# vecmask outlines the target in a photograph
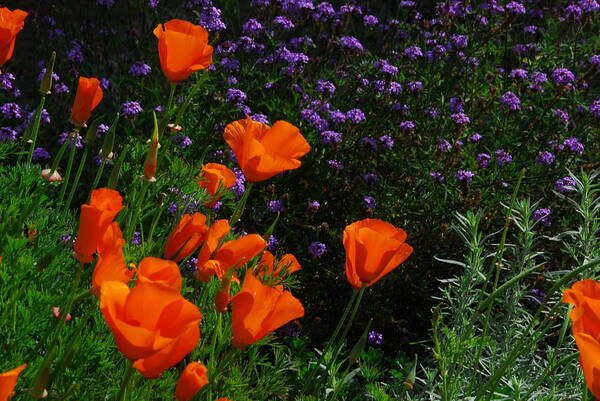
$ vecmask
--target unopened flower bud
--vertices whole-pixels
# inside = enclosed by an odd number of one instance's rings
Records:
[[[51,182],[58,182],[62,181],[62,178],[58,171],[50,169],[45,169],[41,171],[41,175],[46,181]]]
[[[40,86],[40,90],[42,95],[46,95],[51,94],[53,69],[54,67],[56,57],[56,53],[57,52],[53,51]]]

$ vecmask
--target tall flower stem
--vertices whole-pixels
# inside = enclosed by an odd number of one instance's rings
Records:
[[[36,142],[40,126],[41,116],[45,101],[45,95],[43,95],[41,99],[40,103],[33,118],[33,124],[30,131],[28,130],[26,135],[31,142],[30,150],[28,155],[27,164],[30,165],[32,161],[33,151],[35,150]]]
[[[242,215],[244,211],[245,206],[254,183],[250,182],[247,187],[245,191],[237,205],[237,207],[229,221],[229,225],[232,226],[236,224],[238,222]]]
[[[73,165],[76,152],[76,140],[79,133],[79,129],[75,127],[74,131],[67,136],[66,141],[70,143],[70,150],[68,162],[64,180],[63,179],[58,203],[60,204],[63,202],[66,191],[69,181]]]
[[[172,113],[171,111],[172,105],[173,107],[174,96],[177,85],[176,83],[170,82],[170,91],[168,99],[167,106],[165,110],[165,114],[161,120],[159,127],[159,136],[162,137],[164,130],[168,124]]]
[[[133,361],[128,359],[126,369],[120,387],[119,391],[116,396],[115,401],[123,401],[125,398],[127,387],[132,375],[133,371]]]
[[[137,195],[133,204],[133,210],[129,214],[129,218],[126,225],[126,233],[125,238],[130,241],[136,221],[139,217],[140,210],[143,205],[144,200],[150,183],[143,180],[141,191],[137,193]]]
[[[64,205],[63,213],[68,211],[76,190],[84,167],[86,162],[89,151],[89,147],[86,147],[83,154],[81,159],[70,191],[66,201]]]

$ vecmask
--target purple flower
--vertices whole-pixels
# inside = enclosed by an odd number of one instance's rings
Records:
[[[51,156],[44,148],[39,147],[33,150],[32,159],[35,162],[43,162],[48,160],[52,157]]]
[[[506,151],[502,149],[499,149],[493,152],[497,155],[497,157],[496,164],[501,165],[503,165],[512,162],[512,157],[509,152]]]
[[[554,162],[555,158],[554,154],[550,152],[546,151],[540,151],[537,156],[536,163],[539,165],[550,165]]]
[[[437,172],[430,172],[429,175],[431,179],[435,182],[440,183],[444,181],[445,179],[445,178],[441,173]]]
[[[200,14],[199,25],[200,25],[210,32],[221,31],[226,29],[226,26],[221,19],[221,10],[213,6],[210,2],[211,5],[202,7]]]
[[[470,120],[468,116],[464,113],[454,113],[456,114],[452,114],[451,117],[454,121],[457,124],[462,125],[470,123]]]
[[[73,137],[71,132],[62,132],[59,136],[58,143],[62,145],[69,138],[69,142],[67,146],[69,148],[71,148],[74,142],[76,148],[83,148],[82,138],[81,135],[77,134],[73,139]]]
[[[415,81],[413,82],[408,82],[407,86],[411,92],[416,92],[420,91],[423,87],[423,83],[419,81]]]
[[[143,111],[142,107],[138,101],[125,101],[121,106],[121,114],[124,116],[135,116]]]
[[[480,141],[483,137],[478,133],[476,133],[472,135],[468,138],[469,143],[470,142],[476,142]]]
[[[343,167],[342,163],[336,160],[328,160],[327,162],[329,166],[330,166],[337,170],[342,170],[343,168]]]
[[[289,30],[295,27],[294,23],[288,18],[284,16],[276,16],[273,20],[274,25],[279,25],[282,29],[287,30]]]
[[[186,148],[192,144],[192,140],[188,137],[184,135],[178,135],[172,138],[172,139],[174,143],[178,146],[183,149]]]
[[[231,103],[242,104],[247,98],[247,96],[242,90],[233,88],[228,88],[230,89],[227,89],[225,97],[227,101]]]
[[[242,171],[238,168],[236,167],[232,169],[232,170],[236,176],[236,180],[235,184],[231,187],[230,186],[230,191],[239,199],[244,194],[245,190],[245,177]]]
[[[318,134],[320,135],[320,139],[323,144],[328,145],[341,143],[342,139],[342,134],[337,132],[331,131],[325,131]]]
[[[6,103],[1,106],[0,107],[0,111],[5,119],[17,118],[21,118],[22,117],[21,112],[21,110],[18,104],[14,103]]]
[[[373,346],[379,346],[382,344],[383,340],[383,336],[382,334],[375,331],[370,331],[368,334],[368,342]]]
[[[275,236],[271,235],[268,240],[267,243],[267,249],[271,252],[275,252],[276,248],[278,247],[280,243],[278,239]]]
[[[81,46],[77,41],[73,41],[71,42],[72,48],[67,52],[67,56],[68,60],[73,62],[77,64],[81,64],[84,60],[84,56],[82,51]],[[114,0],[110,0],[111,2]],[[104,0],[107,1],[109,0]]]
[[[173,202],[168,205],[167,210],[168,213],[173,216],[177,214],[178,208],[178,204],[175,202]]]
[[[437,149],[441,151],[445,151],[450,150],[452,149],[452,145],[448,140],[440,138],[438,141]]]
[[[449,108],[450,112],[455,113],[463,113],[464,111],[464,101],[462,98],[456,97],[451,97],[449,100]]]
[[[421,48],[417,46],[412,46],[407,48],[403,51],[403,55],[406,57],[411,60],[417,60],[419,57],[423,57],[423,54]]]
[[[600,118],[600,99],[596,99],[589,107],[589,110],[595,117]]]
[[[562,21],[565,20],[578,21],[582,18],[583,10],[579,7],[577,5],[571,4],[564,9],[564,17],[558,19]]]
[[[520,3],[515,1],[512,1],[507,4],[506,5],[506,9],[507,9],[509,13],[516,15],[522,15],[526,13],[526,10],[524,6]]]
[[[159,2],[159,0],[149,0],[148,3],[149,7],[154,8],[156,8]]]
[[[136,77],[142,77],[147,75],[151,72],[152,68],[148,65],[142,62],[136,62],[130,67],[129,72],[132,75]]]
[[[365,120],[366,120],[365,114],[362,110],[355,108],[357,109],[352,109],[347,111],[346,114],[347,119],[351,122],[355,124],[357,124]]]
[[[552,73],[552,78],[555,83],[562,85],[571,85],[575,80],[575,75],[569,70],[565,68],[557,68],[559,69],[555,69]]]
[[[253,121],[264,123],[262,124],[269,125],[270,123],[268,118],[266,115],[259,113],[257,113],[250,116]]]
[[[106,8],[111,8],[114,3],[115,0],[97,0],[97,4],[102,6]]]
[[[381,72],[389,75],[394,76],[398,74],[399,68],[391,64],[386,60],[385,59],[381,59],[379,60],[374,62],[373,65],[376,68]]]
[[[59,82],[54,85],[54,92],[59,94],[60,93],[70,93],[70,89],[66,84],[62,83]]]
[[[437,109],[432,107],[427,107],[429,108],[424,109],[424,113],[433,119],[437,119],[439,115],[439,113]]]
[[[378,18],[376,16],[372,15],[367,15],[363,17],[363,22],[364,26],[368,27],[372,27],[377,25],[379,22]]]
[[[460,181],[466,182],[468,183],[472,181],[474,176],[474,173],[470,171],[466,170],[459,170],[454,177]]]
[[[46,73],[47,69],[45,68],[43,68],[38,75],[38,81],[41,81],[44,77]],[[52,80],[55,81],[59,81],[60,79],[59,75],[54,72],[52,74]]]
[[[253,19],[250,19],[242,25],[242,31],[246,34],[252,36],[256,36],[260,35],[263,31],[264,30],[264,26],[257,20],[252,18]]]
[[[512,92],[508,91],[502,95],[499,100],[500,102],[501,103],[508,107],[510,111],[515,111],[520,109],[520,102],[521,102],[518,96]]]
[[[108,79],[101,77],[99,78],[100,82],[100,87],[105,90],[108,89],[109,85],[110,85],[110,81]]]
[[[331,18],[335,15],[335,10],[331,4],[327,2],[322,2],[316,6],[316,8],[312,15],[312,19],[318,20],[325,21]]]
[[[65,233],[60,235],[58,240],[59,240],[60,243],[67,243],[72,242],[72,237],[69,233]]]
[[[351,51],[358,53],[362,53],[364,52],[364,48],[363,46],[357,38],[350,36],[343,36],[340,38],[340,42],[343,47]]]
[[[553,113],[554,115],[559,117],[560,120],[566,124],[569,123],[570,119],[569,113],[563,110],[557,109],[558,110],[554,110]]]
[[[274,213],[281,212],[285,212],[286,210],[281,200],[274,200],[269,202],[268,201],[267,210],[270,212]]]
[[[375,174],[371,173],[368,173],[363,175],[363,179],[366,185],[377,183],[379,181],[379,177]]]
[[[523,32],[533,34],[537,32],[538,28],[537,26],[533,25],[528,25],[523,28]]]
[[[361,141],[373,150],[376,150],[377,148],[377,144],[375,140],[371,138],[367,137],[363,137],[362,139],[361,137]]]
[[[545,226],[550,226],[551,224],[550,216],[552,212],[551,209],[547,208],[541,208],[534,211],[533,216],[534,221],[539,221]]]
[[[509,77],[514,79],[521,80],[521,81],[527,79],[528,75],[527,71],[523,69],[514,69],[509,73]]]
[[[575,191],[575,182],[571,177],[567,176],[556,181],[554,187],[555,190],[562,193],[566,193]]]
[[[453,34],[450,38],[453,47],[457,49],[467,47],[468,45],[468,36],[464,35],[457,34]]]
[[[133,239],[132,237],[131,243],[136,246],[140,246],[142,242],[142,239],[141,232],[139,232],[135,231],[133,234]]]
[[[376,207],[376,202],[374,197],[367,195],[366,194],[363,198],[363,200],[367,209],[375,209]]]
[[[316,87],[316,91],[319,93],[325,93],[331,95],[335,92],[336,88],[333,83],[329,82],[330,81],[319,80],[317,83]]]
[[[415,124],[412,122],[414,121],[406,120],[408,121],[404,121],[400,122],[399,127],[401,130],[406,131],[411,131],[415,129]]]
[[[531,292],[532,295],[536,301],[536,302],[541,303],[543,302],[546,296],[546,294],[542,291],[539,289],[532,289]]]
[[[384,135],[380,137],[379,140],[384,148],[389,149],[393,148],[394,142],[393,138],[389,135]]]
[[[583,154],[585,147],[584,146],[577,138],[573,137],[567,139],[563,142],[564,146],[565,146],[572,152],[580,154]]]
[[[315,241],[310,244],[308,248],[308,251],[311,256],[316,259],[321,257],[323,254],[327,252],[327,247],[324,243],[318,242]]]
[[[600,68],[600,54],[597,54],[592,56],[588,59],[589,63],[597,68]]]
[[[489,161],[491,157],[489,154],[485,153],[481,153],[477,155],[476,160],[478,162],[479,166],[484,168],[489,166]]]
[[[321,205],[320,204],[318,201],[309,201],[308,203],[308,207],[315,210],[319,209]]]
[[[594,0],[579,0],[578,5],[579,7],[585,11],[590,13],[600,11],[600,5]]]

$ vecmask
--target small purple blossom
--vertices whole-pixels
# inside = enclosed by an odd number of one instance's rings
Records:
[[[476,160],[479,165],[479,166],[484,168],[489,166],[489,161],[491,157],[489,154],[485,153],[481,153],[477,155]]]
[[[367,195],[366,194],[363,198],[363,200],[367,209],[375,209],[376,207],[376,202],[374,197]]]
[[[6,103],[1,106],[0,107],[0,111],[5,119],[18,118],[16,119],[21,118],[21,110],[19,105],[15,103]]]
[[[40,147],[37,148],[33,150],[32,160],[35,162],[44,162],[50,159],[51,155],[44,148]]]
[[[497,157],[496,164],[501,165],[503,165],[512,162],[512,157],[509,152],[506,151],[502,149],[499,149],[493,152],[497,155]]]
[[[383,334],[379,333],[375,331],[371,331],[368,333],[368,337],[367,339],[369,344],[373,346],[380,346],[383,342]]]
[[[143,112],[143,110],[139,102],[137,101],[125,101],[121,106],[121,114],[124,116],[130,117],[135,116]]]
[[[178,135],[172,138],[172,139],[175,144],[179,147],[183,149],[188,147],[192,144],[192,140],[188,137],[184,135]]]
[[[342,170],[343,168],[343,166],[341,162],[332,159],[327,161],[328,165],[337,170]]]
[[[275,200],[268,202],[267,209],[268,211],[272,213],[285,212],[286,210],[281,200]]]
[[[368,173],[363,175],[363,179],[365,183],[366,184],[368,185],[376,183],[379,181],[379,177],[375,174],[371,173]]]
[[[441,173],[437,172],[430,172],[429,175],[431,179],[435,182],[440,183],[444,181],[445,179],[445,178]]]
[[[573,137],[565,140],[563,143],[566,148],[572,152],[580,154],[583,154],[585,147],[584,146],[577,138]]]
[[[575,80],[575,75],[569,70],[565,68],[557,68],[559,69],[555,69],[552,73],[552,78],[554,82],[558,84],[567,86],[572,84]]]
[[[567,176],[562,178],[555,181],[554,188],[557,192],[566,193],[575,191],[575,182],[571,177]]]
[[[316,259],[320,258],[321,256],[327,252],[327,247],[324,243],[318,242],[315,241],[310,244],[308,248],[308,251],[311,256]]]
[[[464,111],[464,101],[462,98],[456,97],[451,97],[448,104],[450,112],[453,113],[463,113]]]
[[[340,42],[343,47],[349,50],[360,54],[364,52],[364,48],[360,41],[356,38],[351,36],[343,36],[340,38]]]
[[[534,221],[540,221],[543,225],[547,227],[551,225],[551,223],[550,216],[552,212],[551,209],[547,208],[541,208],[534,211],[533,216]]]
[[[536,164],[541,165],[550,165],[554,162],[555,158],[554,154],[550,152],[546,151],[540,151],[538,154],[536,161]]]
[[[441,151],[447,151],[452,149],[452,145],[448,140],[440,138],[441,139],[438,139],[437,149]]]
[[[423,53],[420,47],[416,46],[412,46],[407,48],[403,51],[403,55],[409,59],[412,60],[416,60],[421,57],[423,57]]]
[[[415,124],[412,122],[414,121],[406,120],[408,121],[404,121],[400,122],[399,127],[401,130],[406,131],[411,131],[415,129]]]
[[[589,107],[589,110],[595,117],[600,118],[600,99],[596,99]]]
[[[470,171],[466,170],[458,170],[455,176],[455,178],[461,181],[468,183],[472,181],[474,176],[474,173]]]
[[[142,62],[136,62],[130,67],[129,72],[132,75],[136,77],[142,77],[147,75],[151,72],[152,68],[148,65]]]
[[[520,108],[520,103],[521,101],[518,96],[511,91],[508,91],[502,95],[499,100],[503,105],[507,106],[509,110],[514,111],[519,110]]]
[[[512,1],[505,5],[508,12],[514,15],[522,15],[526,13],[526,10],[524,6],[520,3],[515,1]]]
[[[361,109],[355,108],[357,109],[352,109],[347,111],[346,114],[347,119],[351,122],[355,124],[357,124],[361,122],[366,120],[366,118],[364,113]]]
[[[391,149],[393,147],[394,143],[394,142],[393,138],[389,135],[384,135],[380,137],[379,140],[383,147],[387,149]]]
[[[377,25],[379,22],[378,18],[376,16],[372,15],[367,15],[363,17],[363,22],[364,26],[368,27],[372,27]]]
[[[280,244],[280,242],[275,236],[271,235],[268,240],[267,243],[267,249],[271,252],[275,252],[275,251]]]
[[[542,291],[539,289],[532,289],[531,292],[532,295],[536,301],[536,302],[541,304],[544,300],[546,296],[546,294]]]
[[[476,142],[480,141],[483,137],[478,133],[476,133],[472,135],[468,138],[469,143],[470,142]]]
[[[73,137],[71,132],[62,132],[59,136],[58,143],[62,145],[69,138],[69,142],[67,146],[69,148],[71,148],[74,142],[76,148],[83,148],[83,144],[81,135],[77,134]]]
[[[276,16],[273,20],[274,24],[279,26],[283,29],[285,30],[289,30],[295,27],[294,23],[291,20],[285,16]]]
[[[452,114],[451,117],[454,121],[457,124],[462,125],[470,123],[470,120],[468,116],[464,113],[454,113],[456,114]]]
[[[321,142],[326,145],[338,144],[341,143],[342,139],[342,134],[337,132],[331,131],[324,131],[319,134]]]
[[[141,232],[135,231],[132,238],[131,243],[136,246],[140,246],[142,242],[142,239]]]

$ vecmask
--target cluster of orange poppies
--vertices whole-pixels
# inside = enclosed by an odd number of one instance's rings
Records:
[[[573,334],[578,348],[580,352],[580,362],[589,390],[595,397],[600,399],[600,283],[590,279],[586,279],[575,283],[563,293],[563,302],[574,305],[569,315],[572,322]]]
[[[198,250],[195,278],[206,283],[214,278],[221,282],[215,300],[216,311],[223,313],[231,306],[232,345],[241,349],[260,340],[281,326],[304,315],[303,304],[280,284],[285,276],[301,269],[297,259],[289,253],[278,258],[266,250],[266,242],[260,235],[254,234],[226,241],[231,226],[227,220],[209,221],[203,214],[183,215],[167,239],[163,251],[164,258],[145,257],[137,266],[127,266],[122,248],[126,242],[115,219],[124,206],[122,196],[115,190],[104,188],[92,191],[89,203],[81,206],[79,231],[74,246],[74,256],[82,264],[91,263],[97,254],[91,285],[92,292],[99,298],[101,311],[113,335],[118,348],[144,377],[157,378],[166,369],[174,365],[195,348],[200,338],[201,310],[181,295],[182,278],[177,264]],[[227,124],[223,137],[233,151],[240,167],[249,182],[258,182],[301,166],[300,158],[310,151],[309,145],[296,127],[285,121],[277,121],[272,127],[247,118]],[[366,219],[346,226],[343,242],[346,252],[346,276],[353,287],[361,289],[372,285],[410,256],[412,248],[404,242],[408,234],[390,224],[376,219]],[[169,81],[177,83],[189,77],[192,72],[207,68],[212,62],[212,47],[208,45],[208,34],[204,28],[181,20],[172,20],[156,27],[153,34],[157,37],[161,68]],[[72,123],[83,127],[103,96],[98,79],[80,77],[71,115]],[[236,178],[232,171],[220,164],[208,163],[202,169],[198,183],[210,196],[204,206],[211,207],[218,201],[222,191],[231,187]],[[208,381],[208,368],[197,362],[192,362],[182,372],[175,391],[177,400],[190,400]],[[26,365],[0,375],[0,401],[4,401],[11,394],[19,374]],[[240,282],[238,275],[244,274],[240,290],[231,298],[231,282]],[[259,261],[245,272],[241,268],[260,255]],[[15,28],[11,44],[19,29]],[[135,284],[129,286],[135,274]],[[1,9],[0,20],[6,13]],[[230,401],[223,398],[216,401]]]

